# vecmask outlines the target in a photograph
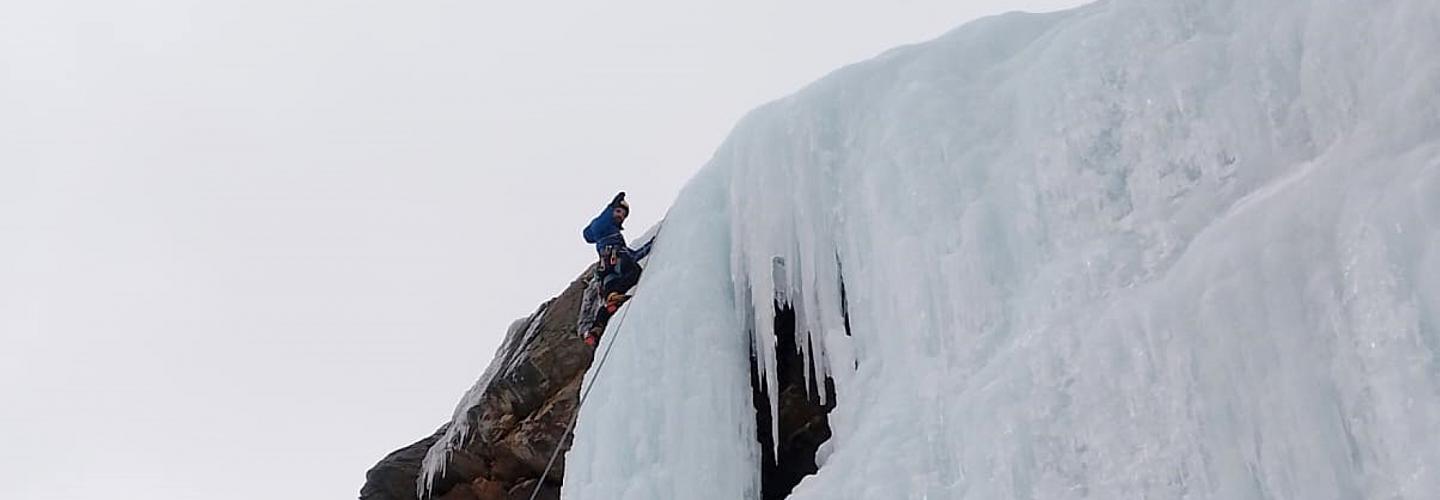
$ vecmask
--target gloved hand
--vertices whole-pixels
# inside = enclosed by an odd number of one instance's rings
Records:
[[[625,192],[621,191],[612,199],[611,206],[617,205],[624,200],[626,195]]]

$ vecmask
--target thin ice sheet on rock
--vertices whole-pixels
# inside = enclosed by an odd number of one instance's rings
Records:
[[[529,343],[536,333],[546,312],[547,304],[530,316],[516,320],[509,326],[504,340],[498,349],[494,360],[461,399],[453,412],[452,419],[443,436],[432,445],[424,457],[416,487],[418,497],[422,499],[429,498],[437,480],[445,474],[451,453],[463,447],[472,436],[475,417],[472,412],[479,411],[479,406],[484,400],[484,394],[498,375],[514,368],[514,364],[523,359],[524,350],[517,347]]]
[[[1440,34],[1440,2],[1113,0],[1057,14],[997,16],[847,68],[746,117],[678,201],[627,324],[609,336],[622,360],[597,380],[604,397],[582,409],[564,492],[568,499],[754,498],[754,441],[744,367],[753,348],[774,394],[773,300],[795,306],[801,349],[813,349],[819,373],[835,378],[838,401],[819,473],[801,482],[793,499],[923,498],[1440,498],[1440,272]]]

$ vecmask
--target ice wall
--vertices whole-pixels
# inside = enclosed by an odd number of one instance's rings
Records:
[[[758,460],[760,455],[755,437],[755,417],[749,384],[748,339],[737,316],[729,274],[729,224],[725,186],[729,183],[724,169],[706,169],[687,185],[667,215],[634,297],[611,320],[584,383],[595,385],[580,408],[573,447],[567,454],[562,497],[604,499],[757,498],[759,491]],[[602,369],[597,372],[598,361],[609,351]]]
[[[994,17],[840,71],[746,117],[676,204],[628,322],[609,337],[628,361],[598,379],[608,403],[583,407],[566,480],[566,498],[752,498],[756,455],[736,448],[755,433],[743,410],[745,342],[773,367],[772,299],[791,301],[821,370],[836,379],[838,403],[819,472],[797,487],[794,498],[1440,498],[1440,60],[1440,4],[1432,0],[1352,1],[1251,1],[1115,0],[1061,13]],[[844,281],[852,337],[843,328],[838,287]]]

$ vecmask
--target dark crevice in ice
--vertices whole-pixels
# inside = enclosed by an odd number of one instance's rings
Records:
[[[807,363],[795,340],[795,315],[792,308],[777,303],[775,319],[776,349],[776,376],[779,382],[778,407],[778,448],[771,433],[772,421],[769,399],[764,389],[764,381],[760,378],[755,358],[751,356],[751,383],[757,418],[757,434],[762,452],[761,487],[763,500],[785,499],[804,477],[815,473],[818,469],[815,458],[819,446],[830,438],[831,432],[828,422],[828,414],[835,404],[835,390],[832,379],[824,378],[825,403],[821,403],[818,386],[821,382],[814,372],[813,363]],[[808,366],[811,371],[808,378],[805,372]]]

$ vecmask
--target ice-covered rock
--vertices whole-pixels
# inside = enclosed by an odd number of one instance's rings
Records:
[[[528,499],[554,448],[570,444],[565,431],[573,416],[582,374],[591,361],[592,351],[575,335],[576,316],[589,274],[588,270],[556,297],[542,304],[533,314],[512,324],[503,343],[483,375],[461,399],[450,422],[432,436],[394,452],[370,470],[360,496],[362,500],[412,500],[418,497],[473,500],[505,500],[516,494]],[[555,498],[564,467],[562,456],[540,498]]]
[[[799,347],[835,382],[836,399],[818,473],[802,481],[792,498],[1296,498],[1440,498],[1440,50],[1440,4],[1432,0],[1361,2],[1342,0],[1113,0],[1059,13],[1006,15],[976,21],[929,43],[905,47],[842,70],[747,117],[676,201],[627,320],[605,338],[617,349],[581,412],[563,488],[565,499],[758,499],[759,432],[747,391],[746,358],[756,353],[770,394],[777,394],[775,300],[795,309]]]
[[[847,68],[748,115],[675,201],[639,288],[599,347],[613,350],[605,366],[583,375],[594,389],[583,406],[564,468],[563,498],[578,500],[758,499],[766,495],[762,462],[799,429],[821,421],[815,412],[789,413],[800,400],[830,409],[815,457],[819,470],[796,485],[791,499],[1187,498],[1191,499],[1440,499],[1440,4],[1432,0],[1110,0],[1059,13],[1003,15],[972,22],[932,42],[904,47]],[[474,442],[493,443],[478,416],[504,402],[472,393],[431,449],[463,458]],[[574,393],[580,381],[558,377],[552,385]],[[751,397],[752,358],[764,397]],[[796,372],[811,395],[796,397]],[[456,463],[431,457],[431,472]]]

